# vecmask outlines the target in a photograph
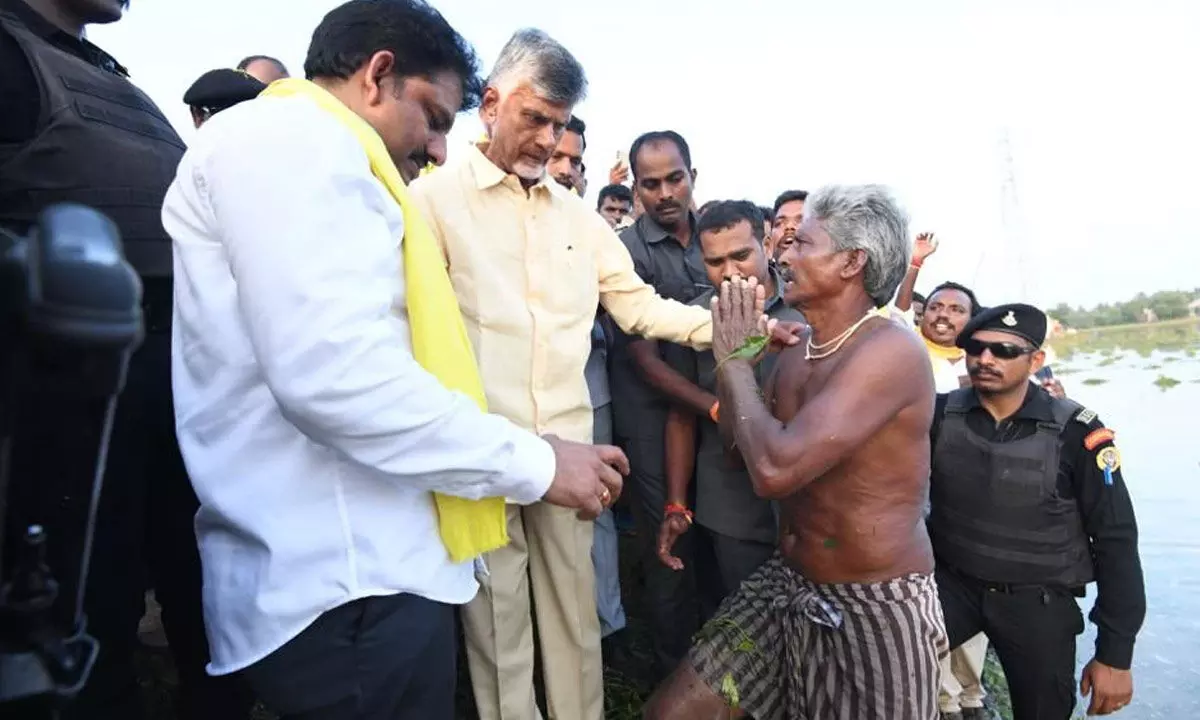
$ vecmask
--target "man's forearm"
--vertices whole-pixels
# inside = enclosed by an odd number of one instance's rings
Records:
[[[753,367],[747,360],[729,359],[718,370],[718,395],[721,406],[720,418],[723,428],[731,427],[735,446],[739,449],[751,476],[757,494],[764,496],[772,492],[761,473],[762,461],[767,459],[769,438],[783,426],[770,412],[762,398]]]

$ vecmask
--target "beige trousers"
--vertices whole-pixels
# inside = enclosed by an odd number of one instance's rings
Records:
[[[531,613],[530,588],[537,622],[548,715],[551,720],[603,720],[603,677],[600,630],[595,599],[595,579],[591,556],[594,532],[593,523],[580,521],[572,511],[541,503],[528,506],[508,505],[507,514],[510,545],[485,556],[489,576],[480,578],[480,592],[462,611],[470,676],[480,720],[541,720],[534,693],[534,637]]]
[[[975,708],[982,707],[986,693],[983,688],[981,678],[985,662],[988,643],[987,635],[980,633],[957,648],[941,661],[941,688],[939,694],[939,708],[941,712],[956,712],[966,708]]]

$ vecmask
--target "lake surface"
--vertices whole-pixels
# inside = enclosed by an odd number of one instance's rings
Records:
[[[1133,498],[1140,531],[1140,550],[1147,590],[1148,613],[1134,653],[1134,703],[1115,716],[1127,720],[1175,720],[1200,717],[1200,343],[1189,342],[1169,350],[1107,348],[1088,352],[1085,347],[1060,355],[1054,367],[1070,396],[1098,413],[1107,426],[1115,430],[1124,476]],[[1089,623],[1079,642],[1077,656],[1080,670],[1093,655],[1096,629]],[[1081,604],[1086,615],[1094,600],[1094,590]],[[1087,708],[1082,700],[1077,716]]]

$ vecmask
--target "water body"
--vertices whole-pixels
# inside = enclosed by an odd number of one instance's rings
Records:
[[[1135,701],[1115,716],[1124,720],[1176,720],[1180,718],[1200,718],[1200,345],[1190,344],[1171,350],[1130,350],[1078,351],[1059,359],[1055,366],[1070,396],[1097,412],[1108,427],[1115,429],[1125,478],[1133,498],[1140,529],[1140,547],[1148,598],[1147,618],[1138,639],[1134,657]],[[1096,629],[1089,622],[1077,645],[1079,670],[1093,655]],[[1086,615],[1094,599],[1094,591],[1080,603]],[[1076,715],[1081,717],[1086,705],[1082,699]]]

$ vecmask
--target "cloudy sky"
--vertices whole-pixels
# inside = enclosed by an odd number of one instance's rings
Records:
[[[921,290],[947,278],[974,285],[985,304],[1024,299],[1046,304],[1085,304],[1126,299],[1138,291],[1200,287],[1200,101],[1195,74],[1200,62],[1200,3],[1193,0],[1004,0],[843,0],[817,3],[806,0],[609,0],[598,2],[531,0],[439,0],[433,4],[477,47],[487,69],[514,28],[540,26],[568,46],[587,68],[591,90],[577,112],[589,125],[588,167],[593,193],[604,183],[608,165],[641,131],[671,128],[688,138],[699,174],[697,199],[748,198],[768,205],[781,190],[839,182],[878,182],[891,185],[912,214],[914,230],[936,230],[942,250],[926,265]],[[187,139],[194,132],[180,97],[204,70],[235,64],[244,54],[275,54],[299,75],[311,31],[335,2],[311,0],[137,0],[119,24],[91,28],[89,37],[121,60]],[[450,151],[481,132],[476,117],[460,116]],[[1015,177],[1016,211],[1002,211],[1006,165]],[[1012,163],[1004,163],[1006,137]]]

